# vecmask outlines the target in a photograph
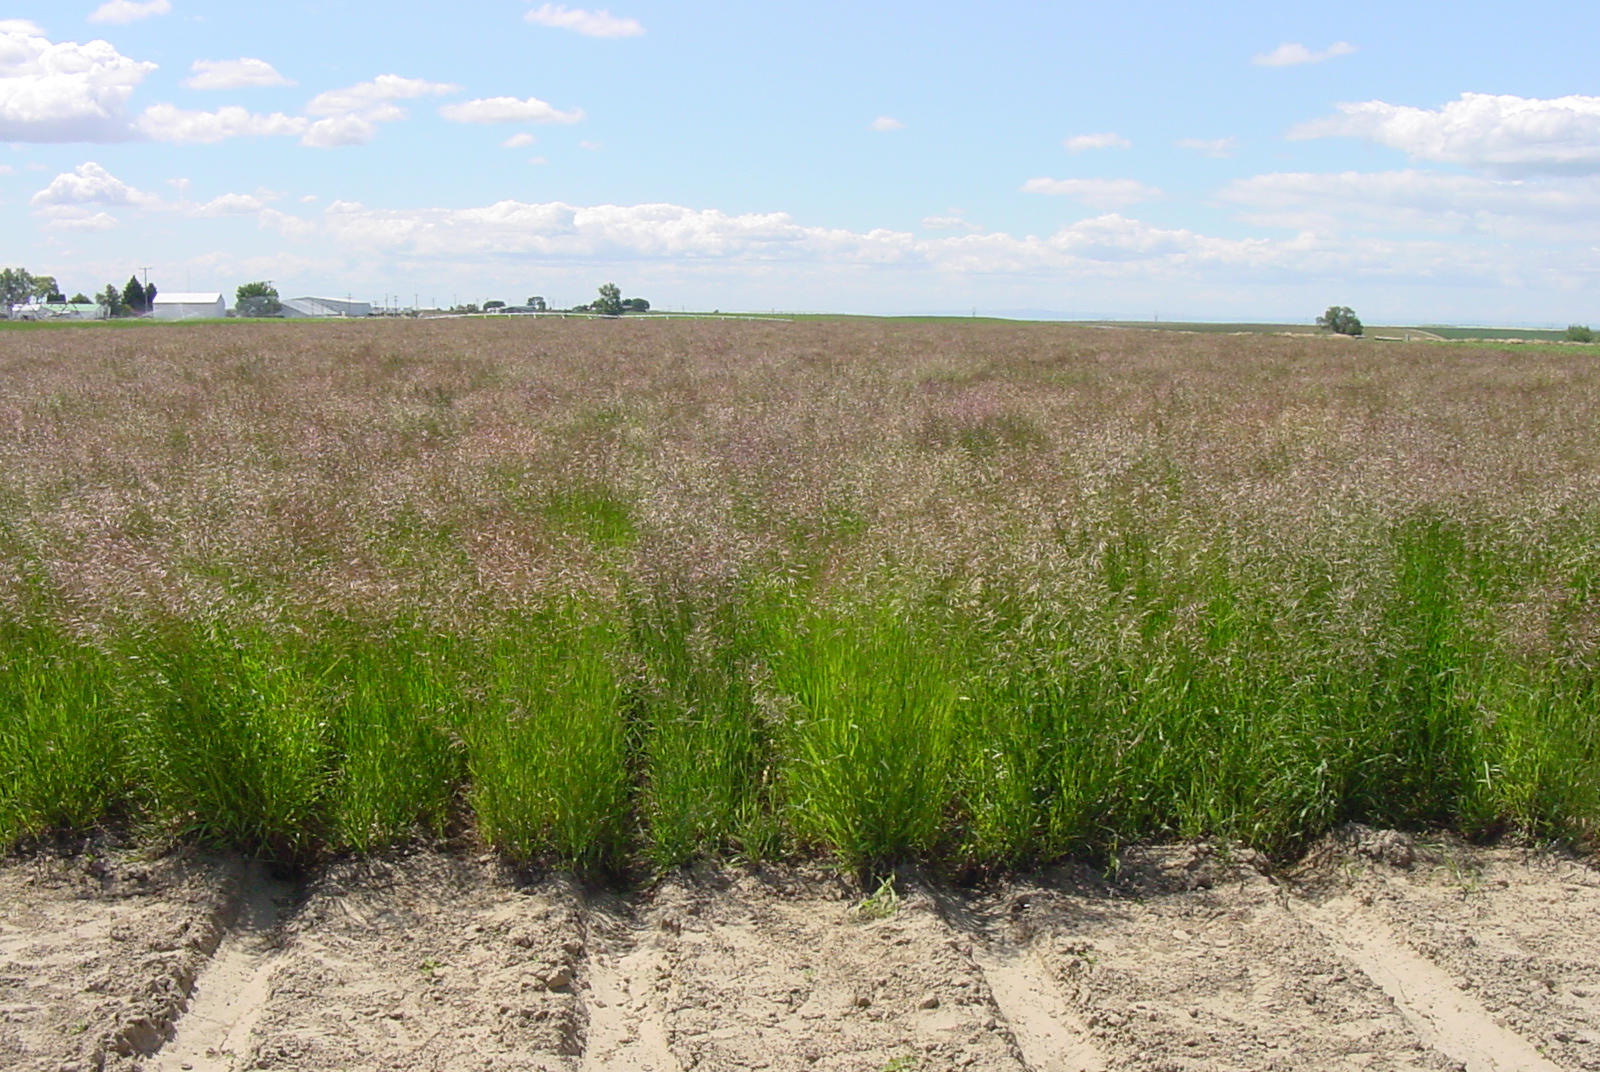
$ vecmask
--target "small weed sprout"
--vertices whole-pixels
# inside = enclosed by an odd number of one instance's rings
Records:
[[[860,902],[856,908],[857,917],[865,921],[887,920],[894,917],[899,910],[900,900],[893,875],[888,875],[881,880],[875,892]]]

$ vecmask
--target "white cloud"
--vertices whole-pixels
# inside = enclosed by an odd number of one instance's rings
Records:
[[[134,2],[134,0],[108,0],[88,16],[89,21],[107,23],[126,24],[149,17],[171,13],[171,6],[169,0],[147,0],[147,2]]]
[[[547,158],[540,156],[537,156],[529,158],[528,163],[532,165],[544,165],[548,164]]]
[[[487,124],[510,122],[560,123],[577,123],[585,117],[582,108],[563,113],[548,103],[532,96],[524,100],[512,97],[495,97],[442,106],[439,110],[441,116],[450,121],[466,123]]]
[[[785,213],[733,215],[667,204],[578,206],[504,201],[476,209],[375,210],[354,202],[334,202],[323,215],[320,231],[351,255],[383,264],[413,263],[435,273],[448,263],[463,271],[524,261],[549,266],[603,262],[662,262],[710,272],[719,264],[747,280],[751,273],[824,264],[958,276],[973,275],[1103,282],[1177,280],[1217,285],[1227,280],[1251,285],[1337,278],[1350,282],[1501,281],[1510,273],[1532,271],[1528,262],[1512,266],[1501,251],[1433,241],[1352,240],[1306,233],[1283,239],[1223,239],[1180,229],[1164,229],[1113,213],[1078,221],[1046,237],[990,233],[921,238],[884,228],[865,232],[802,225]]]
[[[198,90],[216,90],[271,86],[288,86],[296,83],[280,74],[269,62],[252,58],[242,58],[235,60],[214,61],[208,60],[196,60],[191,67],[195,75],[182,83],[186,86]]]
[[[1192,150],[1206,156],[1216,158],[1226,158],[1231,156],[1237,147],[1237,140],[1231,136],[1226,138],[1208,140],[1202,139],[1182,139],[1174,143],[1179,147]]]
[[[153,140],[184,144],[202,143],[210,144],[234,137],[304,136],[312,125],[306,118],[274,113],[267,115],[252,113],[240,106],[226,106],[213,112],[185,110],[163,103],[151,106],[140,116],[137,126],[142,133]]]
[[[1162,190],[1131,179],[1066,179],[1036,178],[1027,181],[1022,188],[1022,192],[1066,196],[1095,208],[1110,209],[1162,197]]]
[[[356,114],[375,121],[387,121],[404,118],[405,113],[388,102],[396,100],[451,93],[460,90],[458,86],[386,74],[369,81],[319,94],[308,103],[305,110],[310,115],[331,117],[350,114]]]
[[[320,228],[317,222],[288,214],[269,208],[262,208],[258,217],[261,228],[274,230],[287,237],[296,238],[304,238],[315,234]]]
[[[1252,63],[1259,66],[1281,67],[1323,62],[1329,59],[1351,54],[1357,51],[1356,47],[1341,40],[1321,51],[1312,51],[1302,44],[1296,43],[1283,43],[1271,52],[1258,54],[1252,58]]]
[[[602,147],[601,143],[585,140],[579,142],[579,147],[587,151],[599,151]]]
[[[922,218],[921,225],[926,230],[940,230],[978,232],[985,229],[981,226],[956,215],[949,216],[930,216]]]
[[[317,148],[333,148],[365,144],[371,141],[377,132],[376,124],[358,115],[343,115],[321,119],[311,124],[300,141],[304,145]]]
[[[877,117],[870,125],[870,129],[877,132],[890,132],[904,129],[905,125],[902,121],[886,115]]]
[[[535,144],[537,140],[534,135],[525,132],[512,135],[503,142],[502,146],[506,148],[520,148],[529,146]]]
[[[1572,96],[1550,99],[1532,99],[1509,95],[1466,93],[1437,110],[1394,105],[1379,101],[1338,105],[1338,115],[1296,125],[1288,134],[1292,140],[1340,136],[1362,137],[1409,154],[1413,159],[1441,162],[1506,173],[1600,173],[1600,96]]]
[[[271,202],[280,199],[282,195],[273,191],[262,189],[253,194],[243,194],[233,193],[223,194],[204,204],[191,207],[188,214],[196,218],[249,215],[263,212]]]
[[[540,7],[529,11],[525,17],[528,23],[573,30],[586,36],[599,37],[627,37],[643,35],[646,29],[636,19],[613,16],[606,8],[593,11],[582,9],[570,9],[562,5],[546,3]]]
[[[157,65],[124,57],[107,41],[53,43],[33,24],[20,20],[0,20],[0,141],[25,142],[102,142],[126,140],[134,136],[123,110],[132,91]]]
[[[1076,136],[1066,139],[1063,144],[1070,152],[1077,153],[1089,150],[1110,149],[1127,149],[1131,147],[1131,141],[1115,133],[1104,132]]]
[[[116,219],[104,211],[97,212],[77,206],[47,206],[36,211],[35,215],[39,216],[45,220],[45,227],[52,230],[77,231],[103,231],[117,227]]]
[[[1243,219],[1253,224],[1329,233],[1354,228],[1527,238],[1554,243],[1569,242],[1588,244],[1600,239],[1600,183],[1587,178],[1534,181],[1499,181],[1477,176],[1405,170],[1374,173],[1273,173],[1235,181],[1219,192],[1220,199],[1244,207]]]
[[[112,175],[101,165],[93,161],[80,164],[74,171],[60,174],[31,198],[31,203],[42,208],[53,206],[94,204],[115,205],[151,208],[160,207],[162,203],[159,197],[138,190]]]

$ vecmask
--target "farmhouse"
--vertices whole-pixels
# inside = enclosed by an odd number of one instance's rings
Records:
[[[160,292],[155,299],[152,308],[152,316],[159,320],[178,320],[196,318],[222,318],[225,314],[225,302],[221,293],[213,292],[171,293]]]
[[[372,303],[328,298],[302,297],[282,301],[282,316],[289,318],[322,317],[366,317],[372,315]]]

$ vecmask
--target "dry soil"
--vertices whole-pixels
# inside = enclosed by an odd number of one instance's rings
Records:
[[[241,860],[177,853],[154,859],[118,848],[25,854],[0,864],[0,1066],[22,1070],[561,1070],[1005,1070],[1009,1072],[1112,1070],[1600,1069],[1600,871],[1571,856],[1514,848],[1482,848],[1349,827],[1289,873],[1267,874],[1252,855],[1202,844],[1131,849],[1110,875],[1071,865],[973,890],[938,884],[907,870],[874,896],[822,868],[709,868],[679,873],[641,892],[594,889],[563,875],[527,876],[487,859],[431,853],[336,863],[298,882]]]

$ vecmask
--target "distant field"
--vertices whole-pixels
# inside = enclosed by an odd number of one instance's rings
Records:
[[[1365,325],[1367,335],[1393,336],[1416,332],[1423,339],[1433,336],[1443,340],[1499,340],[1522,339],[1534,341],[1563,341],[1565,336],[1564,329],[1482,328],[1429,325],[1415,326],[1389,326]],[[1312,324],[1252,323],[1216,323],[1149,321],[1095,321],[1086,323],[1094,326],[1119,327],[1205,333],[1324,334]]]
[[[960,874],[1167,837],[1215,836],[1285,852],[1343,821],[1587,839],[1600,815],[1600,436],[1600,371],[1584,347],[1375,346],[1307,338],[1109,331],[1079,325],[958,321],[484,320],[194,324],[182,331],[23,330],[0,335],[0,842],[105,822],[297,859],[438,835],[475,838],[511,858],[660,869],[703,855],[753,859],[825,853],[857,867],[915,857]]]

